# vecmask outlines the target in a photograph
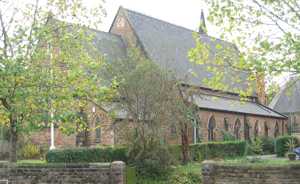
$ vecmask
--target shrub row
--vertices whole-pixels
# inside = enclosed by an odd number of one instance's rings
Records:
[[[118,160],[126,162],[128,161],[127,149],[123,147],[117,148],[108,147],[106,148],[78,148],[66,149],[50,150],[46,155],[46,159],[48,163],[79,163],[98,162],[110,162]],[[228,141],[226,142],[211,142],[195,144],[190,145],[190,156],[193,161],[201,161],[207,159],[220,158],[235,157],[244,155],[246,150],[246,141]],[[171,145],[168,149],[172,156],[174,160],[181,160],[181,145]]]
[[[284,157],[286,152],[288,152],[288,148],[287,143],[289,140],[294,140],[295,142],[295,146],[297,146],[298,145],[297,138],[293,136],[280,136],[282,137],[278,137],[275,142],[275,151],[277,156],[280,157]]]
[[[196,144],[191,145],[190,147],[190,151],[192,160],[196,161],[200,161],[209,159],[218,158],[224,158],[242,156],[245,154],[246,148],[246,142],[244,141],[228,141],[226,142],[211,142]]]
[[[50,150],[46,155],[46,159],[48,163],[80,163],[99,162],[110,162],[118,160],[118,161],[122,161],[127,162],[127,149],[123,147],[117,148],[108,147],[106,148],[82,148],[64,149]]]

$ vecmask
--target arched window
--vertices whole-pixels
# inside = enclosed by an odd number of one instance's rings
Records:
[[[287,135],[288,133],[289,135],[290,131],[288,124],[286,122],[285,127],[285,131]]]
[[[247,119],[244,125],[244,136],[245,140],[250,140],[250,126],[248,122],[248,121]]]
[[[98,115],[95,120],[95,139],[96,143],[100,143],[101,141],[101,119]]]
[[[211,116],[208,123],[208,139],[209,141],[213,141],[214,139],[214,130],[216,126],[216,124],[214,116]]]
[[[200,124],[198,120],[195,121],[194,130],[194,143],[199,143],[201,138],[200,135]]]
[[[255,138],[258,137],[259,131],[259,124],[258,119],[255,123],[254,130],[254,136]]]
[[[170,130],[171,136],[176,136],[177,134],[177,129],[175,124],[171,124]]]
[[[279,136],[279,125],[277,121],[276,122],[274,132],[274,136],[275,138]]]
[[[282,126],[281,124],[282,130],[282,135],[286,134],[285,133],[285,129],[284,122],[282,119]]]
[[[265,137],[268,137],[268,134],[269,128],[266,121],[264,123],[264,133]]]
[[[229,125],[228,118],[225,117],[224,120],[224,130],[227,131],[229,130]]]
[[[239,135],[241,124],[240,119],[238,118],[235,123],[234,128],[234,134],[236,139],[240,139],[240,133]]]

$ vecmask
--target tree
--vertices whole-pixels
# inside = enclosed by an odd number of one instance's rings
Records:
[[[155,149],[155,145],[165,145],[169,134],[170,127],[174,126],[179,130],[176,134],[181,136],[183,160],[185,164],[189,159],[189,154],[188,129],[191,124],[193,107],[189,101],[187,88],[183,88],[179,80],[175,79],[173,73],[159,67],[152,61],[148,59],[137,49],[130,49],[129,53],[127,58],[123,60],[108,62],[105,68],[107,73],[106,76],[114,86],[117,92],[116,101],[127,113],[127,117],[128,123],[118,122],[121,128],[120,132],[125,130],[126,136],[129,140],[130,146],[135,151],[138,151],[133,154],[139,158]]]
[[[105,98],[104,95],[109,89],[101,87],[101,80],[98,75],[103,59],[93,51],[94,46],[90,44],[93,36],[88,36],[86,27],[95,23],[99,23],[99,19],[102,14],[98,12],[99,8],[91,9],[84,7],[81,0],[67,1],[53,0],[43,1],[36,0],[33,4],[29,3],[24,7],[19,7],[13,2],[1,1],[0,18],[1,41],[0,44],[0,76],[1,80],[0,89],[0,106],[1,122],[8,125],[10,132],[10,161],[14,163],[17,159],[16,153],[17,149],[16,147],[19,134],[23,131],[47,126],[49,122],[55,122],[63,131],[68,132],[74,130],[74,118],[83,106],[88,103],[98,103]],[[55,19],[68,20],[75,24],[71,24]],[[92,16],[94,21],[88,21],[88,16]]]
[[[245,57],[250,69],[265,72],[270,75],[276,75],[288,72],[292,74],[299,74],[300,65],[299,60],[300,26],[300,2],[296,0],[284,0],[280,1],[274,0],[242,0],[244,1],[228,0],[223,1],[217,0],[207,1],[210,11],[209,20],[221,28],[222,36],[227,39],[235,43],[242,52]]]
[[[215,76],[206,80],[210,87],[227,90],[229,86],[224,83],[224,77],[228,68],[235,71],[248,73],[248,79],[243,79],[237,75],[232,75],[232,81],[240,81],[250,84],[256,82],[256,91],[262,103],[266,103],[265,84],[267,79],[273,80],[273,77],[284,74],[299,74],[299,35],[300,31],[299,26],[300,18],[299,14],[300,2],[296,0],[285,0],[281,1],[271,0],[244,0],[240,1],[234,0],[206,0],[210,12],[208,20],[220,28],[221,37],[235,44],[239,50],[232,51],[230,45],[223,47],[217,43],[215,48],[210,48],[206,45],[196,38],[196,47],[190,51],[189,55],[192,62],[203,64],[208,64],[208,70]],[[233,89],[233,91],[240,93],[242,97],[252,95],[254,90],[253,85],[249,85],[248,90],[239,90]],[[200,56],[209,53],[210,49],[216,49],[218,53],[222,53],[221,57],[207,58]],[[238,53],[239,51],[239,56],[235,58],[231,57],[233,52]]]

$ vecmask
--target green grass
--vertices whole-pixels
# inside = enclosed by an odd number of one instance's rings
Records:
[[[131,167],[127,167],[127,183],[130,184],[170,184],[168,176],[169,177],[173,175],[179,175],[183,173],[190,173],[196,175],[201,175],[201,164],[199,163],[190,163],[186,165],[181,165],[173,166],[171,172],[166,177],[162,178],[144,178],[140,176],[136,176],[136,174],[135,169]]]

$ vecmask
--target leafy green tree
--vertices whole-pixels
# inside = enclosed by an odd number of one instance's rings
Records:
[[[137,49],[130,49],[127,59],[107,63],[106,70],[106,76],[116,88],[117,94],[116,98],[119,106],[127,112],[128,123],[120,122],[121,129],[119,132],[125,131],[128,143],[133,143],[128,146],[132,149],[133,156],[138,159],[153,152],[155,148],[161,149],[160,145],[166,145],[171,126],[176,127],[176,134],[181,137],[183,158],[184,164],[189,160],[188,153],[189,152],[188,129],[192,123],[192,110],[189,110],[193,107],[188,101],[188,91],[180,85],[180,81],[174,78],[173,73],[159,67],[152,61],[148,59]],[[125,124],[130,126],[125,126]]]
[[[17,147],[18,135],[24,131],[30,131],[34,129],[47,126],[49,122],[54,122],[65,132],[71,132],[75,130],[74,119],[82,107],[89,103],[99,104],[104,98],[109,89],[101,87],[101,80],[98,74],[102,64],[103,60],[101,56],[97,55],[92,44],[93,34],[86,34],[89,33],[85,26],[90,26],[99,23],[100,19],[102,15],[101,2],[97,8],[90,8],[83,6],[82,0],[67,1],[57,0],[37,1],[23,5],[18,4],[18,2],[0,1],[1,6],[0,11],[0,29],[1,33],[0,52],[0,111],[1,123],[5,124],[9,127],[10,135],[10,161],[14,163],[17,159]],[[69,24],[63,21],[58,20],[68,20],[74,24]]]
[[[277,75],[287,72],[291,74],[299,74],[300,70],[300,62],[299,47],[300,39],[299,35],[300,31],[300,2],[296,0],[244,0],[240,1],[232,0],[207,0],[206,2],[210,10],[209,20],[215,24],[221,29],[222,37],[236,44],[245,58],[243,65],[247,64],[247,68],[253,71],[264,72],[265,75]]]
[[[266,86],[266,79],[271,79],[275,76],[290,74],[298,76],[300,71],[299,56],[299,44],[300,18],[299,14],[300,6],[300,2],[292,0],[244,0],[240,1],[234,0],[205,0],[210,12],[208,20],[217,26],[222,38],[231,42],[237,46],[238,50],[233,46],[229,44],[222,46],[216,40],[214,48],[209,48],[212,46],[204,44],[199,37],[195,37],[196,43],[196,47],[190,50],[189,55],[190,60],[195,63],[207,66],[207,70],[214,75],[208,79],[204,79],[208,86],[217,89],[233,91],[239,93],[243,97],[251,95],[256,90],[261,103],[266,104],[270,99],[270,94],[265,94],[275,89],[273,85],[269,86],[267,91],[265,90]],[[231,78],[229,81],[248,83],[248,88],[243,90],[237,89],[232,89],[225,81],[225,76]],[[228,69],[238,72],[245,72],[249,75],[246,79],[234,74],[227,75]],[[211,50],[216,50],[216,52],[211,52]],[[211,53],[215,54],[212,57]],[[232,53],[239,53],[237,55]]]

